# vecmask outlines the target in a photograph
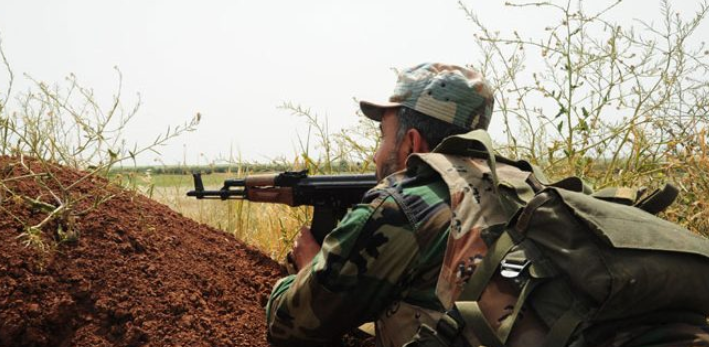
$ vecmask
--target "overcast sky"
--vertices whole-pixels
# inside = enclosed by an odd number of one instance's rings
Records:
[[[281,155],[291,159],[297,151],[295,131],[305,132],[304,121],[277,107],[286,101],[300,104],[329,119],[331,130],[355,124],[357,105],[352,99],[385,100],[393,87],[395,76],[390,68],[408,67],[428,60],[459,64],[475,63],[479,58],[473,38],[475,29],[455,0],[342,0],[179,1],[135,0],[111,1],[83,0],[0,0],[0,32],[5,52],[17,77],[15,91],[26,89],[28,82],[23,73],[48,83],[61,83],[69,73],[75,73],[84,86],[91,87],[107,107],[117,83],[114,65],[122,71],[126,106],[130,105],[139,91],[143,104],[127,135],[131,142],[148,142],[170,125],[187,122],[197,111],[204,115],[197,131],[174,140],[161,150],[160,160],[167,165],[181,163],[185,154],[189,164],[202,163],[229,152],[230,146],[247,160],[264,162]],[[539,32],[550,20],[531,10],[512,10],[503,6],[503,1],[465,0],[464,4],[474,9],[489,27],[504,31]],[[616,19],[628,23],[632,18],[659,19],[659,0],[625,0],[614,13]],[[688,16],[698,7],[699,0],[680,0],[673,4],[677,11]],[[7,77],[3,70],[0,74],[0,90],[6,90]],[[141,163],[152,164],[156,156],[142,157]],[[699,36],[708,36],[709,30],[703,30]]]

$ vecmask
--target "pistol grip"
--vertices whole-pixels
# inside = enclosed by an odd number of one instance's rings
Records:
[[[314,206],[313,218],[311,224],[311,232],[319,245],[322,245],[324,239],[333,229],[337,227],[339,220],[343,217],[346,212],[346,208],[338,208],[327,206]]]

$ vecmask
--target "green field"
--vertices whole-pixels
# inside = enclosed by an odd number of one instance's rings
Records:
[[[200,200],[186,196],[186,192],[193,189],[193,180],[191,174],[152,174],[147,170],[142,173],[134,172],[120,173],[114,172],[114,177],[118,178],[123,185],[127,185],[155,200],[166,205],[185,216],[229,233],[257,247],[275,259],[283,259],[300,227],[308,223],[311,211],[307,208],[292,208],[284,205],[253,203],[241,200]],[[202,176],[205,189],[214,190],[221,188],[224,180],[238,177],[231,173],[211,173]]]

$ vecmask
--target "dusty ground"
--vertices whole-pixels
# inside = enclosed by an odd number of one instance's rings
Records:
[[[166,207],[146,198],[108,185],[105,180],[96,178],[80,183],[74,196],[116,196],[76,220],[77,239],[57,244],[55,235],[60,223],[52,222],[43,228],[44,242],[52,248],[44,252],[21,244],[22,220],[37,224],[48,214],[4,191],[0,205],[0,346],[269,346],[265,339],[264,306],[273,283],[283,274],[283,269],[273,260],[219,231],[185,218]],[[33,177],[7,181],[9,177],[18,177],[28,173],[12,158],[0,158],[0,177],[11,191],[56,205],[46,189],[41,188]],[[80,173],[56,167],[53,173],[66,184],[77,179]],[[77,210],[91,207],[91,198],[82,202]],[[51,189],[55,185],[45,180]]]

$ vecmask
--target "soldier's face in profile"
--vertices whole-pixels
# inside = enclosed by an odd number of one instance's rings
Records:
[[[379,180],[387,176],[404,168],[405,156],[401,159],[400,147],[397,142],[398,116],[397,117],[398,109],[392,108],[386,110],[380,123],[381,136],[379,146],[374,156],[374,161],[376,165],[376,175]]]

